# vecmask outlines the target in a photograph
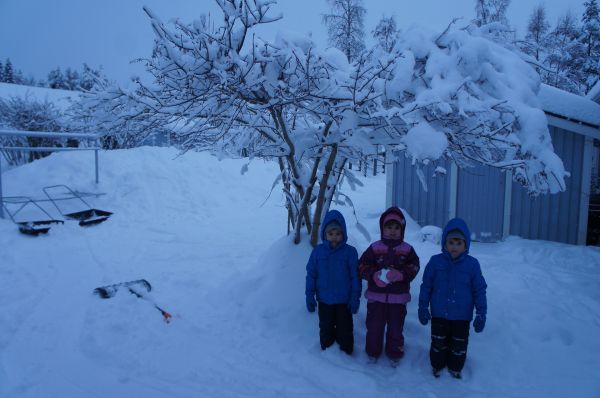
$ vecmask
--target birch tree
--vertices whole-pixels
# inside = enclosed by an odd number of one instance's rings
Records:
[[[343,52],[350,62],[354,61],[365,48],[364,33],[364,18],[366,14],[366,10],[363,6],[362,0],[328,0],[331,6],[331,12],[323,15],[323,22],[327,27],[329,43]]]
[[[376,41],[378,45],[386,51],[390,53],[398,40],[400,32],[398,28],[394,17],[385,17],[384,15],[378,23],[376,27],[372,32],[373,37]]]

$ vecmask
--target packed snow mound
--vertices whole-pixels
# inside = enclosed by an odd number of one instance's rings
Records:
[[[596,291],[600,281],[600,249],[512,238],[497,244],[472,243],[470,253],[478,258],[488,283],[489,320],[483,333],[471,335],[464,380],[456,381],[443,372],[441,379],[433,379],[428,365],[429,329],[417,323],[416,302],[421,274],[412,283],[413,301],[409,303],[405,327],[406,355],[395,370],[384,360],[369,366],[364,352],[366,303],[362,298],[359,313],[354,316],[356,350],[351,358],[334,347],[320,351],[317,314],[306,312],[304,296],[305,268],[311,248],[306,239],[297,246],[286,236],[286,211],[279,187],[269,191],[279,172],[276,164],[244,160],[218,160],[207,154],[189,152],[183,155],[165,147],[100,152],[100,185],[94,184],[93,153],[61,153],[3,173],[4,194],[40,197],[43,186],[63,183],[78,191],[105,193],[89,199],[93,206],[115,212],[107,222],[85,229],[72,222],[53,227],[47,235],[34,238],[20,234],[10,220],[0,220],[0,354],[0,396],[11,398],[58,396],[231,397],[275,397],[342,396],[346,397],[463,396],[596,397],[600,391],[596,371],[600,346],[600,297]],[[341,188],[352,197],[359,220],[374,240],[379,239],[379,216],[385,208],[385,175],[367,178],[353,193],[346,184]],[[92,293],[95,287],[145,278],[154,287],[144,300],[121,289],[113,298],[102,300]],[[423,269],[430,256],[439,253],[439,245],[422,239],[421,226],[407,214],[406,240],[415,247]],[[349,241],[361,254],[370,244],[358,230],[352,208],[341,207],[348,226]],[[173,314],[173,320],[167,325],[154,304]]]

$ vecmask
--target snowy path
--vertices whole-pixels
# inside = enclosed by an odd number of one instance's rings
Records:
[[[176,158],[174,150],[144,149],[103,154],[101,188],[107,195],[92,200],[97,207],[116,212],[108,222],[85,229],[73,223],[53,227],[48,235],[35,238],[19,235],[12,223],[0,221],[0,359],[0,396],[9,398],[46,397],[309,397],[523,397],[600,397],[600,384],[596,376],[600,346],[600,250],[513,238],[498,244],[473,244],[472,251],[480,260],[488,283],[489,317],[484,334],[472,334],[464,380],[457,382],[444,373],[438,381],[431,377],[428,364],[429,329],[417,323],[415,301],[410,304],[405,330],[407,355],[396,370],[383,359],[374,365],[367,365],[364,351],[365,301],[355,319],[356,352],[352,358],[334,349],[321,352],[318,342],[318,317],[304,310],[304,267],[310,248],[307,242],[295,247],[285,237],[285,214],[278,191],[265,201],[277,167],[253,163],[247,175],[241,176],[242,161],[218,162],[206,155],[192,154]],[[36,194],[37,187],[62,182],[87,191],[95,187],[74,185],[87,178],[88,158],[56,156],[2,175],[9,194]],[[146,277],[154,286],[149,298],[176,316],[168,326],[151,303],[124,292],[102,301],[91,293],[97,286]],[[377,221],[384,197],[384,179],[376,177],[352,195],[363,224],[376,239]],[[407,240],[414,245],[423,263],[440,249],[430,242],[421,242],[417,225],[410,221]],[[342,208],[350,227],[351,242],[362,252],[368,243],[356,230],[351,210]],[[412,286],[416,296],[420,274]]]

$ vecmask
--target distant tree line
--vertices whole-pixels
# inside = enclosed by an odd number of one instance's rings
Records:
[[[580,18],[571,10],[560,16],[554,25],[549,22],[543,1],[532,10],[524,38],[518,38],[507,16],[511,0],[475,0],[475,18],[466,29],[479,29],[483,32],[487,32],[486,36],[519,54],[535,67],[543,83],[580,95],[586,95],[600,78],[600,13],[597,0],[588,0],[583,3],[584,10]],[[329,44],[341,50],[351,63],[365,48],[364,19],[367,11],[362,0],[327,0],[331,8],[331,12],[322,16],[328,32]],[[393,16],[384,15],[371,33],[376,43],[390,53],[401,33]]]
[[[544,83],[581,95],[587,94],[600,78],[600,14],[597,0],[584,1],[584,12],[579,19],[570,11],[561,16],[553,27],[547,20],[546,11],[543,4],[535,7],[530,16],[525,39],[517,41],[521,50],[532,57],[536,64],[536,68]]]
[[[20,69],[15,69],[9,57],[4,62],[0,61],[0,82],[57,89],[61,89],[75,91],[88,91],[100,80],[106,80],[101,68],[95,69],[84,63],[80,71],[68,67],[63,71],[59,66],[49,72],[46,79],[36,80],[33,76],[25,77],[23,73]]]

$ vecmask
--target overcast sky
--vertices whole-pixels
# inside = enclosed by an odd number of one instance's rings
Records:
[[[179,18],[188,23],[203,13],[221,16],[213,0],[0,0],[0,62],[10,58],[15,68],[19,69],[26,75],[32,75],[37,78],[45,78],[50,70],[60,66],[63,70],[68,67],[80,70],[84,61],[93,67],[102,67],[109,78],[125,83],[132,74],[139,74],[143,72],[142,66],[129,63],[134,59],[148,56],[151,52],[153,34],[148,19],[141,7],[147,5],[166,22],[172,18]],[[367,11],[365,31],[370,41],[370,33],[382,16],[395,16],[400,28],[405,28],[413,24],[422,25],[439,31],[443,30],[454,17],[463,17],[466,22],[474,18],[474,0],[364,0]],[[273,8],[274,14],[283,14],[283,19],[258,32],[264,38],[272,38],[280,29],[312,34],[318,45],[327,46],[326,32],[321,23],[321,14],[329,11],[327,0],[278,0],[278,4]],[[517,30],[519,36],[523,36],[527,21],[532,10],[538,4],[545,4],[551,25],[570,8],[580,20],[584,0],[513,0],[508,12],[509,19]]]

